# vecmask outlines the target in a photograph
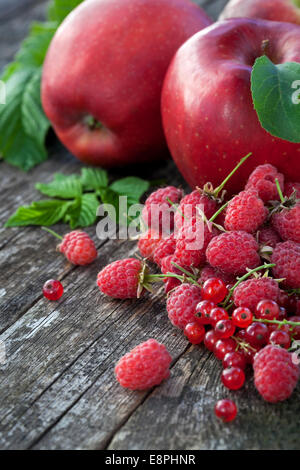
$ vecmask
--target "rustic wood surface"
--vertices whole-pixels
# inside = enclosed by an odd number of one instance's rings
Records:
[[[6,346],[6,363],[0,365],[0,449],[276,449],[300,449],[300,392],[299,387],[291,399],[280,405],[265,404],[255,391],[251,377],[244,389],[234,393],[225,390],[220,384],[221,365],[202,347],[191,347],[182,334],[172,327],[167,319],[162,289],[140,301],[115,301],[102,296],[95,285],[96,273],[109,262],[136,253],[136,244],[130,241],[98,240],[99,259],[87,268],[71,267],[55,251],[55,240],[38,228],[3,229],[3,224],[18,207],[40,197],[34,189],[34,183],[50,181],[55,171],[69,173],[79,170],[81,166],[53,137],[49,139],[50,160],[26,174],[1,161],[0,263],[0,338]],[[173,357],[171,378],[159,387],[146,392],[131,392],[123,389],[115,382],[113,371],[115,362],[127,351],[150,337],[165,343]],[[24,37],[32,20],[43,18],[47,2],[40,0],[0,0],[0,69],[10,60]],[[185,186],[171,160],[160,165],[128,169],[126,173],[156,178],[167,176],[168,182]],[[213,409],[216,400],[225,396],[235,398],[239,408],[239,416],[233,424],[224,426],[214,418]],[[52,277],[63,279],[65,293],[58,303],[45,301],[41,294],[42,283]],[[227,0],[198,0],[215,20]],[[66,227],[57,225],[56,230],[62,234]],[[88,230],[95,240],[95,226]],[[119,175],[115,170],[111,177]]]

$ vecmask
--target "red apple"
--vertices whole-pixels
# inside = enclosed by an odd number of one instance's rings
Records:
[[[300,27],[292,24],[250,19],[233,19],[216,23],[190,38],[177,52],[167,72],[162,95],[162,112],[164,128],[169,148],[176,164],[186,180],[192,187],[201,186],[208,181],[216,185],[220,183],[241,158],[250,152],[254,153],[232,178],[226,186],[230,193],[241,190],[252,170],[258,165],[267,162],[273,164],[291,180],[295,179],[300,180],[300,144],[294,144],[274,137],[262,128],[253,106],[250,85],[250,76],[255,59],[265,53],[276,63],[295,61],[300,63]],[[263,52],[266,38],[269,40],[269,48]]]
[[[219,17],[219,19],[225,19],[239,17],[257,18],[275,21],[282,21],[300,24],[300,0],[230,0]]]
[[[51,122],[58,137],[71,152],[84,162],[108,167],[136,162],[156,159],[168,153],[162,127],[160,111],[160,96],[165,73],[176,50],[191,36],[211,23],[204,11],[188,0],[90,0],[84,2],[71,13],[59,28],[50,46],[44,66],[42,85],[42,101],[45,112]]]

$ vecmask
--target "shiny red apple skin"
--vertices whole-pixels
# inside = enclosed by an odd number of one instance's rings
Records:
[[[264,19],[274,21],[281,21],[295,23],[300,25],[300,1],[298,7],[293,0],[230,0],[225,7],[220,16],[219,19],[225,19],[237,17],[243,17]]]
[[[300,27],[292,24],[249,19],[233,19],[216,23],[190,38],[177,52],[167,72],[162,95],[162,112],[164,128],[169,148],[174,160],[183,176],[191,187],[202,186],[209,180],[216,187],[235,166],[241,158],[250,152],[254,152],[225,186],[230,194],[242,189],[251,171],[258,165],[268,162],[274,165],[291,180],[295,179],[300,180],[300,144],[291,143],[274,137],[262,128],[253,106],[250,87],[251,70],[256,58],[262,55],[261,45],[264,40],[269,39],[269,57],[279,63],[293,61],[300,62]]]
[[[91,0],[84,2],[71,13],[59,28],[50,46],[44,66],[42,82],[42,103],[46,114],[50,120],[57,135],[64,145],[83,162],[108,167],[158,159],[168,154],[161,121],[160,108],[161,90],[165,74],[175,52],[188,38],[211,23],[204,11],[188,0]],[[99,128],[90,128],[86,123],[91,115],[103,125]]]

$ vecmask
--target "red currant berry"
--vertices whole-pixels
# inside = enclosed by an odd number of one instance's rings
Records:
[[[279,330],[272,332],[269,339],[269,343],[281,346],[282,348],[289,349],[291,342],[291,340],[289,335],[287,332]]]
[[[245,376],[244,372],[241,368],[235,367],[231,367],[223,370],[221,377],[221,379],[223,383],[223,385],[231,390],[236,390],[240,389],[243,385],[245,381]]]
[[[275,301],[271,300],[261,300],[257,305],[256,310],[256,314],[257,318],[273,320],[278,319],[279,315],[279,307],[277,303]]]
[[[237,367],[241,369],[245,369],[246,365],[246,359],[244,355],[237,351],[234,351],[230,352],[225,355],[222,363],[224,368]]]
[[[300,326],[292,326],[291,324],[292,331],[291,329],[291,333],[293,337],[293,339],[298,340],[300,340]],[[289,321],[293,322],[300,323],[300,316],[291,316],[293,317],[289,317]]]
[[[253,315],[250,309],[243,307],[239,307],[234,310],[232,314],[232,321],[234,325],[240,328],[246,328],[252,323],[253,319]]]
[[[210,313],[210,320],[213,327],[215,327],[216,323],[221,320],[224,320],[229,319],[229,316],[227,312],[224,308],[219,307],[215,307],[217,308],[212,309]]]
[[[47,280],[43,287],[43,296],[52,301],[54,301],[59,300],[63,294],[64,289],[62,285],[59,281],[55,280]]]
[[[290,335],[290,325],[286,324],[280,324],[282,325],[276,324],[270,324],[269,323],[268,328],[270,334],[274,331],[283,331]]]
[[[204,344],[209,351],[213,351],[216,343],[219,339],[215,331],[213,330],[209,330],[205,335],[204,340]]]
[[[256,354],[261,348],[257,346],[256,347],[252,346],[249,345],[249,347],[245,349],[240,350],[240,353],[244,356],[247,363],[248,364],[253,364],[254,358]]]
[[[250,326],[248,326],[246,330],[245,339],[251,344],[249,345],[257,346],[261,346],[267,343],[268,341],[269,336],[269,332],[268,328],[265,324],[256,322],[253,322]]]
[[[209,278],[204,284],[202,290],[202,296],[204,300],[209,300],[217,304],[223,301],[227,295],[228,294],[228,290],[225,283],[220,279],[216,278]]]
[[[238,331],[235,336],[236,338],[244,342],[248,342],[246,340],[246,330],[244,329],[242,329]]]
[[[282,320],[287,319],[287,312],[285,308],[284,307],[280,307],[279,309],[279,313],[278,320],[280,321],[284,321]]]
[[[235,350],[237,345],[235,341],[231,338],[226,338],[228,339],[219,339],[215,344],[214,349],[213,351],[216,358],[220,360],[224,360],[223,359],[227,353]]]
[[[199,344],[203,341],[205,334],[205,328],[201,325],[195,322],[186,325],[184,329],[184,333],[185,335],[188,339],[190,343],[195,344]]]
[[[196,307],[195,320],[197,323],[202,324],[210,324],[210,313],[212,309],[216,306],[213,302],[206,300],[199,302]]]
[[[230,422],[234,420],[237,414],[237,408],[236,404],[232,401],[228,399],[224,399],[218,401],[215,406],[215,415],[219,418],[225,423]]]
[[[215,326],[215,330],[219,337],[220,338],[230,338],[234,333],[236,328],[235,327],[235,326],[230,319],[226,319],[228,320],[219,320]]]

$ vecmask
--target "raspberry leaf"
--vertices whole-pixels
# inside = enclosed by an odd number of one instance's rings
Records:
[[[83,186],[85,190],[89,191],[90,190],[97,190],[102,188],[106,188],[108,185],[108,176],[107,171],[101,169],[83,168],[81,171],[81,181]]]
[[[67,15],[75,8],[81,3],[84,1],[82,0],[53,0],[48,10],[48,16],[50,20],[55,21],[62,22]]]
[[[252,71],[251,80],[251,88],[253,101],[255,109],[262,127],[272,135],[291,142],[300,143],[300,64],[295,62],[274,65],[265,55],[256,60]]]
[[[43,194],[47,196],[54,197],[58,197],[64,199],[72,199],[78,197],[82,194],[82,187],[81,182],[77,175],[72,175],[68,176],[58,173],[53,176],[54,177],[53,181],[47,184],[37,183],[35,187]]]
[[[36,202],[33,202],[30,206],[20,207],[13,216],[9,219],[5,225],[7,227],[25,226],[32,225],[41,225],[48,226],[53,225],[62,220],[65,215],[71,204],[70,202],[59,200],[44,200]]]
[[[96,220],[97,216],[97,211],[99,204],[98,198],[95,193],[88,193],[83,195],[76,199],[74,203],[69,207],[64,217],[64,221],[70,224],[71,230],[79,227],[86,227],[94,224]]]
[[[115,182],[110,185],[110,189],[116,193],[121,196],[126,196],[130,197],[131,201],[138,202],[143,194],[149,189],[150,183],[147,181],[137,177],[126,177]]]

